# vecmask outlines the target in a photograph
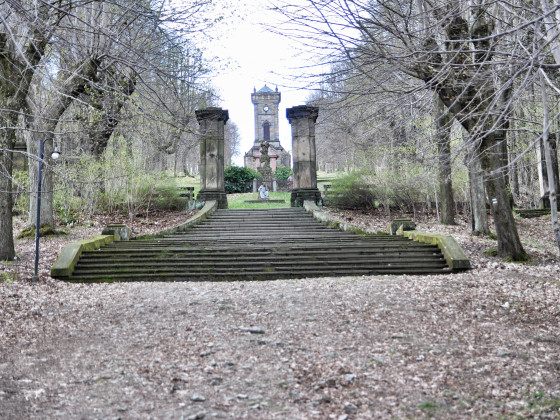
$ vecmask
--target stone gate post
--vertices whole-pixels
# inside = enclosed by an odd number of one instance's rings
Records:
[[[286,109],[286,115],[291,125],[292,133],[293,175],[293,188],[291,196],[291,207],[301,207],[304,200],[311,200],[320,205],[321,195],[317,187],[316,160],[315,131],[315,125],[318,115],[318,108],[304,105]]]
[[[228,111],[220,108],[209,107],[208,108],[195,111],[196,117],[199,124],[200,136],[200,190],[197,196],[197,201],[217,200],[219,208],[228,208],[227,197],[225,192],[224,173],[224,128],[229,116]]]

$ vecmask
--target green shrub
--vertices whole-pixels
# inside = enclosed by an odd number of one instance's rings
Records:
[[[337,207],[352,208],[374,208],[376,204],[376,196],[373,185],[369,184],[368,181],[362,172],[354,171],[342,175],[333,180],[327,196],[329,203]]]
[[[59,187],[55,189],[53,206],[58,217],[63,223],[69,224],[76,222],[81,218],[88,218],[93,214],[107,211],[111,212],[118,211],[130,215],[146,212],[157,209],[173,210],[186,208],[186,198],[180,197],[181,192],[174,180],[169,180],[164,173],[155,172],[146,174],[146,158],[131,156],[124,144],[117,143],[114,147],[108,149],[101,160],[95,160],[90,154],[84,154],[74,161],[66,164],[64,168],[59,172],[65,175],[57,180]]]
[[[156,185],[155,190],[155,199],[151,207],[161,210],[184,210],[187,205],[187,197],[181,197],[181,192],[176,184],[175,180],[167,180],[163,183]]]
[[[252,183],[254,178],[261,178],[261,175],[256,171],[252,169],[244,167],[240,167],[232,165],[225,168],[224,173],[225,189],[226,193],[241,193],[251,191]]]
[[[287,166],[280,166],[274,171],[274,175],[275,179],[279,181],[286,180],[291,176],[293,172],[291,168]]]

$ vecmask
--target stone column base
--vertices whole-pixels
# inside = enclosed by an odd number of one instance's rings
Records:
[[[312,188],[308,189],[294,189],[291,194],[291,207],[302,207],[304,201],[309,200],[314,201],[318,205],[322,205],[321,193],[318,188]]]
[[[197,196],[197,201],[205,201],[216,200],[218,203],[218,209],[227,209],[228,207],[227,196],[225,192],[213,191],[200,191]]]

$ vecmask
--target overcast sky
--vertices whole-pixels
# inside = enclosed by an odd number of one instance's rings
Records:
[[[286,108],[304,104],[309,92],[295,87],[293,77],[304,64],[302,60],[297,58],[298,50],[285,38],[267,31],[259,24],[263,22],[272,22],[279,17],[274,13],[267,10],[263,0],[241,0],[235,3],[238,9],[235,17],[229,19],[216,27],[216,34],[219,38],[206,47],[207,57],[216,56],[228,64],[217,70],[211,81],[222,98],[221,107],[228,110],[230,119],[238,126],[241,139],[241,155],[235,160],[238,165],[242,165],[244,153],[248,151],[254,142],[254,118],[251,94],[254,88],[258,90],[266,84],[274,90],[277,85],[282,96],[279,110],[280,130],[280,141],[284,148],[291,151],[291,128],[286,118]]]

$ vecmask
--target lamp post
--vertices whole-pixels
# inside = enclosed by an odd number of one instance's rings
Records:
[[[35,251],[34,274],[32,277],[32,282],[37,282],[39,279],[38,271],[39,255],[39,247],[40,225],[41,192],[42,176],[42,170],[44,162],[43,160],[44,150],[44,146],[45,140],[39,140],[38,178],[37,201],[36,221],[35,244]],[[55,160],[59,158],[60,154],[57,147],[55,146],[51,158]]]

